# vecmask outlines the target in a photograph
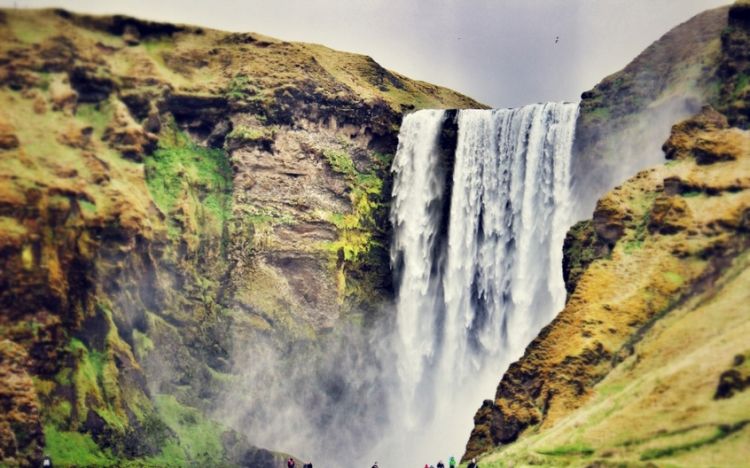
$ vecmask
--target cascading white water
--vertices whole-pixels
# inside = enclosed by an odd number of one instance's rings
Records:
[[[392,398],[391,417],[398,440],[381,446],[395,466],[419,465],[436,457],[460,456],[471,427],[472,415],[483,399],[491,397],[503,371],[564,305],[565,295],[561,266],[564,235],[571,223],[569,205],[569,164],[578,106],[570,103],[546,103],[514,109],[458,111],[458,137],[454,161],[440,145],[440,133],[448,115],[443,111],[419,111],[405,117],[392,170],[395,174],[391,218],[394,228],[392,259],[398,289],[397,322],[398,396]]]
[[[397,364],[398,380],[401,384],[402,400],[416,400],[419,377],[427,373],[427,360],[437,352],[436,337],[440,332],[435,316],[441,314],[440,310],[443,305],[440,280],[444,253],[441,247],[440,219],[445,201],[447,172],[441,163],[438,147],[438,138],[445,116],[444,111],[426,110],[408,116],[404,119],[400,133],[399,156],[394,162],[393,171],[400,175],[394,179],[392,207],[392,224],[400,227],[393,239],[392,264],[402,266],[397,269],[401,277],[397,309],[411,312],[397,315],[397,329],[402,346],[398,351],[399,360]],[[403,414],[408,425],[417,425],[425,415],[411,413]]]

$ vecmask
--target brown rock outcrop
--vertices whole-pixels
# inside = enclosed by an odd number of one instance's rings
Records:
[[[8,340],[0,340],[0,459],[6,465],[33,466],[41,461],[44,444],[44,437],[42,429],[38,398],[31,377],[27,371],[27,355],[22,347]]]
[[[125,105],[118,102],[115,106],[113,118],[105,130],[102,139],[107,142],[114,149],[118,151],[127,158],[139,162],[143,160],[144,156],[152,152],[156,145],[158,138],[156,135],[146,132],[143,127],[134,121]]]
[[[19,143],[18,137],[16,135],[13,127],[0,113],[0,150],[8,150],[13,149],[18,147]]]

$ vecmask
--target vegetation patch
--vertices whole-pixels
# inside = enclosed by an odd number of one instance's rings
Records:
[[[588,114],[590,119],[607,120],[610,118],[611,113],[609,108],[605,107],[599,107],[594,110]]]
[[[254,127],[236,126],[227,136],[226,138],[238,140],[245,142],[263,141],[268,140],[273,140],[278,130],[277,126],[262,126]]]
[[[85,124],[90,126],[93,128],[95,137],[102,138],[107,126],[113,117],[113,109],[111,103],[108,101],[103,101],[100,103],[87,103],[79,104],[76,109],[76,117]]]
[[[368,155],[373,165],[368,171],[359,171],[355,165],[345,143],[343,141],[340,148],[329,148],[322,151],[322,155],[333,171],[344,176],[347,183],[349,200],[352,208],[349,213],[319,213],[320,217],[336,226],[339,235],[335,241],[324,243],[323,248],[331,252],[331,261],[334,266],[340,303],[348,296],[366,298],[375,281],[367,277],[367,271],[376,271],[365,265],[375,265],[382,262],[382,258],[378,256],[385,247],[380,239],[384,237],[384,228],[382,220],[386,215],[387,206],[383,201],[383,192],[384,188],[383,175],[389,170],[392,155],[377,153]],[[348,274],[347,271],[358,271],[355,275]]]
[[[352,212],[347,214],[337,213],[330,214],[327,220],[336,226],[339,230],[340,235],[338,240],[333,242],[330,247],[333,251],[342,253],[344,261],[356,261],[373,246],[372,233],[375,228],[375,211],[382,206],[380,199],[382,188],[382,180],[374,174],[365,174],[357,173],[352,163],[351,170],[355,173],[349,178],[350,192],[349,196],[352,207]]]
[[[578,456],[582,455],[585,456],[589,456],[593,454],[594,450],[589,446],[585,444],[581,443],[575,443],[577,444],[566,445],[547,450],[539,450],[536,452],[543,455],[552,456],[569,456],[574,455]]]
[[[348,152],[342,150],[326,148],[322,154],[332,169],[333,170],[338,173],[346,176],[353,177],[358,175],[351,157]]]
[[[138,354],[142,357],[146,355],[154,349],[154,344],[152,340],[145,334],[137,330],[133,330],[133,338],[135,350]]]
[[[53,33],[47,28],[43,27],[37,19],[33,17],[17,15],[10,22],[10,27],[15,38],[26,44],[36,44],[40,43],[49,37]]]
[[[750,76],[744,73],[740,73],[737,77],[735,86],[732,95],[732,99],[736,99],[748,86],[750,83]]]
[[[278,131],[278,126],[267,126],[259,124],[250,126],[238,125],[227,135],[224,148],[228,151],[244,146],[258,146],[267,151],[272,151],[275,138]]]
[[[247,205],[244,207],[245,214],[244,219],[249,223],[256,226],[266,224],[276,225],[283,224],[289,224],[295,221],[292,215],[288,213],[282,212],[272,207],[261,207],[253,205]]]
[[[696,449],[706,445],[715,443],[743,429],[750,421],[746,420],[734,424],[722,425],[717,426],[716,431],[711,435],[688,443],[658,448],[650,449],[643,452],[640,460],[645,461],[672,456],[688,451]]]
[[[254,248],[261,248],[268,247],[271,241],[274,227],[280,225],[292,224],[295,219],[290,213],[284,212],[272,207],[248,204],[240,206],[241,214],[236,214],[237,218],[243,220],[243,225],[251,227],[252,244]]]
[[[201,147],[192,142],[187,135],[171,126],[160,139],[158,150],[145,159],[147,184],[155,202],[168,218],[168,229],[171,237],[175,237],[181,231],[197,232],[201,228],[220,236],[226,222],[231,215],[231,200],[232,178],[231,168],[227,155],[223,150]]]
[[[173,395],[158,394],[155,399],[157,407],[162,418],[169,428],[176,433],[180,442],[176,444],[171,442],[166,445],[161,457],[179,465],[180,459],[193,463],[201,463],[205,466],[215,466],[223,456],[223,448],[220,437],[224,430],[220,425],[205,418],[200,410],[180,404]]]
[[[61,431],[51,425],[44,428],[46,446],[45,447],[45,452],[54,462],[56,466],[112,466],[116,465],[116,461],[112,457],[111,453],[103,451],[93,440],[89,435],[71,431]]]
[[[250,79],[245,74],[240,74],[233,77],[228,84],[224,92],[225,97],[231,101],[242,101],[249,98],[253,98],[258,94],[258,90],[251,83]]]
[[[66,426],[69,422],[72,414],[72,406],[69,401],[63,400],[55,403],[44,408],[46,411],[45,418],[52,423],[62,427]]]
[[[105,353],[88,349],[83,342],[77,339],[72,339],[69,348],[76,358],[77,364],[73,378],[76,394],[76,407],[78,418],[84,420],[89,410],[94,410],[111,427],[123,434],[128,426],[127,416],[113,404],[119,400],[119,390],[117,379],[117,369],[114,363]]]
[[[632,235],[628,239],[624,241],[624,249],[625,253],[632,253],[636,250],[640,250],[641,249],[646,238],[648,224],[649,224],[651,216],[651,211],[650,209],[653,204],[656,195],[651,194],[643,198],[640,203],[640,208],[644,211],[642,216],[632,231]]]
[[[622,392],[625,388],[625,384],[619,383],[621,384],[614,384],[598,386],[597,389],[597,393],[602,397],[608,397]]]
[[[683,276],[675,272],[669,271],[663,273],[664,278],[668,281],[677,286],[681,286],[684,282],[685,280]]]

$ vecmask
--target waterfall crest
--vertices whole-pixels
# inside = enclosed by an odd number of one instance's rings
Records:
[[[462,110],[455,115],[458,133],[454,155],[446,155],[440,144],[441,131],[452,117],[446,111],[422,110],[405,117],[399,138],[399,146],[393,165],[394,178],[391,219],[394,228],[391,255],[397,290],[397,368],[400,393],[391,409],[391,417],[397,417],[408,445],[391,449],[398,464],[423,460],[439,446],[459,456],[471,427],[471,416],[481,401],[492,395],[502,373],[541,329],[564,306],[565,294],[561,268],[563,239],[570,224],[570,157],[578,105],[570,103],[545,103],[515,109]],[[422,454],[418,452],[421,445],[432,449]],[[425,444],[413,441],[424,438]]]

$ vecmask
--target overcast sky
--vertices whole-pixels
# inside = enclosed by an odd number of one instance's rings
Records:
[[[411,77],[450,87],[495,107],[508,107],[548,100],[578,100],[581,92],[590,88],[602,78],[622,68],[642,50],[674,26],[707,9],[727,4],[730,0],[212,0],[208,1],[190,0],[0,0],[2,6],[35,7],[58,6],[81,12],[100,13],[122,13],[155,20],[196,24],[225,30],[257,32],[288,40],[320,43],[338,49],[367,54],[386,67]]]

